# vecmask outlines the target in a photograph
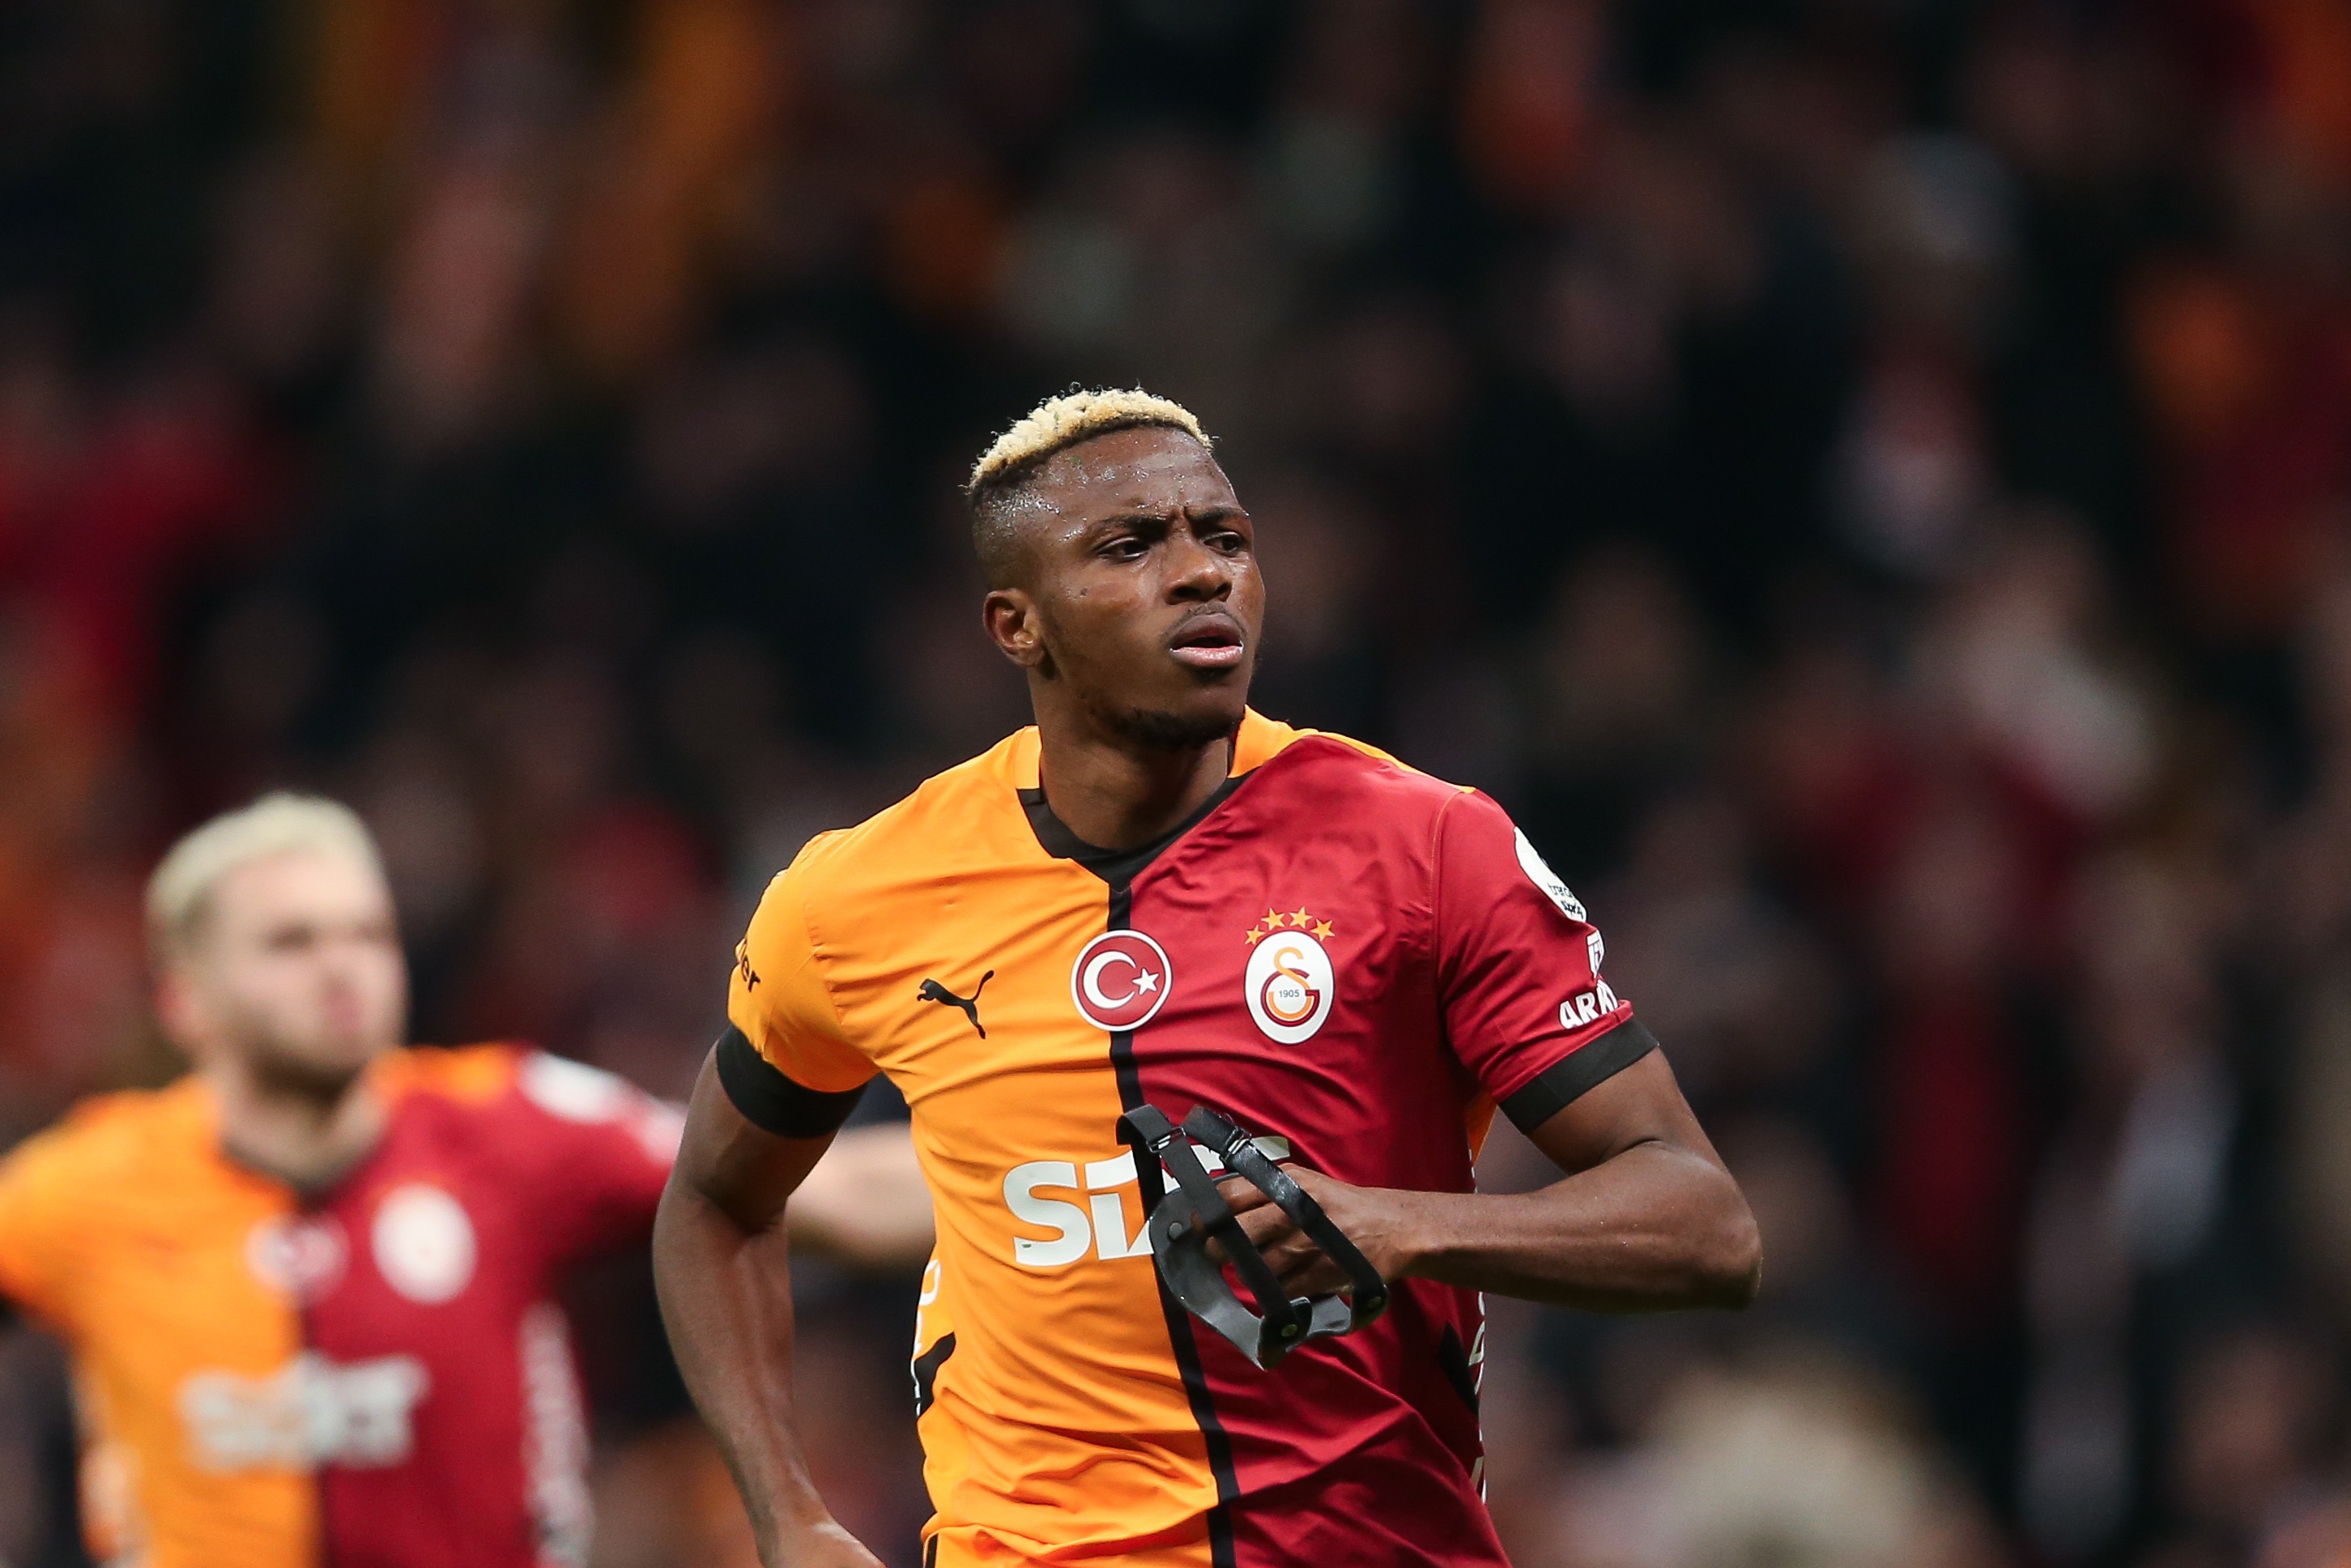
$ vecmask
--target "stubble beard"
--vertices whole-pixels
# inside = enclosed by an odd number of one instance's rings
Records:
[[[1215,713],[1187,714],[1168,710],[1098,708],[1096,719],[1113,734],[1138,749],[1169,751],[1196,750],[1232,736],[1238,720]]]
[[[1240,723],[1240,713],[1196,712],[1123,706],[1087,689],[1087,681],[1070,679],[1071,694],[1089,719],[1101,729],[1139,751],[1188,752],[1236,736]],[[1049,682],[1069,679],[1068,667],[1051,656],[1050,650],[1038,675]],[[1247,682],[1254,673],[1256,660],[1252,658],[1249,672],[1242,676],[1241,701],[1245,707]]]
[[[311,1102],[327,1110],[332,1107],[351,1091],[385,1048],[336,1051],[331,1060],[269,1034],[252,1040],[244,1053],[245,1070],[255,1088],[268,1095]]]
[[[263,1051],[247,1058],[247,1071],[256,1087],[274,1096],[311,1102],[323,1108],[331,1107],[346,1095],[365,1072],[365,1065],[323,1064],[296,1057]]]

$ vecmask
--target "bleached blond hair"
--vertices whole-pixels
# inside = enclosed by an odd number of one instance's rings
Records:
[[[969,497],[1029,471],[1060,450],[1093,436],[1136,426],[1161,426],[1183,431],[1206,447],[1213,444],[1196,416],[1181,404],[1139,389],[1074,391],[1045,400],[997,437],[975,465],[965,489]]]
[[[1196,416],[1183,405],[1139,389],[1071,392],[1045,400],[996,438],[975,464],[964,490],[972,513],[974,548],[991,582],[1001,586],[1014,576],[1019,553],[1011,508],[999,503],[1051,456],[1084,440],[1126,428],[1160,427],[1180,431],[1208,449],[1214,444]]]
[[[185,955],[200,931],[215,888],[229,873],[250,862],[287,853],[307,852],[346,857],[382,876],[382,861],[373,836],[358,814],[342,803],[324,798],[282,791],[267,794],[245,807],[214,818],[180,839],[159,862],[147,885],[145,908],[150,940],[157,958],[168,960]]]

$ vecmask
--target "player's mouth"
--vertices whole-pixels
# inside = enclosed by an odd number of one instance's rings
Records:
[[[1177,662],[1202,671],[1223,671],[1239,666],[1245,655],[1245,635],[1238,620],[1223,610],[1198,613],[1186,621],[1170,640],[1169,650]]]

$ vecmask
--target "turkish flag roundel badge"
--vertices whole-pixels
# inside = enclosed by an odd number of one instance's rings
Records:
[[[1123,929],[1104,933],[1090,941],[1078,956],[1071,975],[1072,996],[1078,1011],[1089,1023],[1108,1032],[1134,1030],[1153,1017],[1165,1001],[1172,974],[1166,955],[1156,941],[1137,930]]]

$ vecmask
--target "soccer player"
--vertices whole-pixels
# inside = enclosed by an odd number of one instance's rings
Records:
[[[1602,945],[1581,905],[1494,803],[1343,738],[1280,725],[1245,706],[1264,613],[1252,523],[1187,411],[1140,392],[1056,398],[1015,424],[979,461],[968,488],[989,636],[1028,676],[1037,723],[854,829],[817,838],[769,886],[737,956],[726,1030],[702,1072],[654,1240],[657,1284],[687,1382],[730,1458],[768,1563],[871,1568],[877,1561],[828,1516],[794,1442],[780,1228],[796,1184],[876,1071],[903,1090],[938,1219],[913,1367],[931,1500],[925,1561],[937,1568],[1038,1561],[1223,1565],[1502,1563],[1479,1493],[1480,1291],[1613,1311],[1746,1302],[1761,1268],[1754,1223],[1645,1029],[1601,977]],[[1202,1103],[1291,1150],[1291,1172],[1394,1287],[1385,1316],[1262,1370],[1184,1311],[1155,1278],[1134,1155],[1115,1131],[1123,1113],[1147,1102],[1177,1119]],[[1475,1195],[1471,1165],[1498,1105],[1568,1175],[1527,1196]],[[1348,1281],[1277,1208],[1239,1189],[1243,1224],[1295,1294],[1332,1292]]]
[[[162,1568],[540,1568],[584,1563],[590,1521],[586,1432],[557,1284],[575,1260],[645,1237],[677,1145],[679,1113],[600,1071],[524,1049],[402,1050],[406,983],[391,898],[371,837],[348,808],[325,800],[277,794],[205,825],[177,844],[154,873],[147,897],[161,1019],[195,1070],[169,1089],[101,1097],[0,1161],[0,1294],[55,1329],[72,1354],[88,1444],[81,1475],[86,1529],[96,1557]],[[848,1250],[906,1247],[867,1228],[847,1235]]]

